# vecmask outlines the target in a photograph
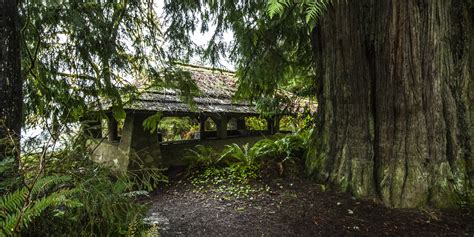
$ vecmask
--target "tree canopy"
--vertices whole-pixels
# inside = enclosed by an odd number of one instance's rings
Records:
[[[221,57],[228,57],[236,64],[239,81],[239,96],[243,98],[257,99],[261,97],[271,97],[276,95],[276,91],[283,88],[288,89],[301,95],[314,95],[314,80],[315,74],[311,47],[311,32],[319,15],[323,12],[329,1],[259,1],[255,2],[239,1],[167,1],[164,8],[166,28],[164,35],[165,40],[170,44],[171,55],[175,58],[185,60],[195,53],[202,55],[203,60],[217,66]],[[208,44],[202,48],[196,48],[191,39],[192,32],[206,32],[213,29],[213,35]],[[229,44],[225,44],[222,40],[224,33],[229,31],[233,33],[235,39]],[[262,93],[252,93],[258,91]]]
[[[377,196],[390,206],[449,205],[456,202],[456,197],[471,195],[473,187],[472,142],[473,131],[468,129],[472,121],[472,102],[467,99],[472,83],[472,46],[473,18],[472,1],[426,1],[422,2],[384,1],[275,1],[167,1],[165,5],[167,28],[164,35],[171,45],[172,55],[185,58],[194,53],[201,53],[204,59],[215,65],[225,53],[237,65],[237,73],[240,79],[239,96],[256,100],[261,103],[274,102],[280,88],[290,88],[297,92],[318,96],[319,105],[315,132],[308,162],[309,169],[318,175],[319,180],[359,196]],[[206,31],[215,26],[214,34],[206,48],[196,49],[190,42],[189,35],[195,31]],[[221,39],[225,31],[232,31],[236,40],[229,44],[223,44]]]
[[[186,166],[184,185],[204,184],[194,194],[206,187],[215,188],[224,196],[207,193],[230,209],[227,195],[255,195],[265,206],[272,195],[291,202],[292,193],[277,195],[267,186],[252,190],[252,182],[277,181],[275,188],[280,191],[285,173],[290,191],[302,184],[306,198],[329,187],[348,192],[357,197],[379,200],[381,210],[391,207],[447,207],[472,206],[474,199],[474,0],[390,1],[364,0],[351,1],[327,0],[209,1],[200,0],[166,1],[162,9],[155,1],[119,0],[82,1],[78,0],[0,0],[0,92],[0,235],[143,235],[158,234],[158,226],[150,228],[142,223],[148,208],[136,198],[146,195],[167,179],[160,167]],[[197,57],[205,64],[219,67],[224,56],[236,64],[239,87],[235,99],[251,100],[263,114],[260,118],[252,118],[254,110],[232,111],[211,106],[205,110],[176,112],[177,99],[173,99],[169,111],[161,113],[156,101],[145,97],[142,109],[130,109],[125,120],[124,106],[151,87],[175,89],[182,99],[192,105],[194,97],[201,94],[183,65]],[[276,127],[290,127],[291,119],[283,120],[280,126],[281,104],[292,102],[289,95],[295,94],[318,99],[318,113],[296,117],[299,127],[290,134],[275,134]],[[329,191],[321,202],[294,196],[306,222],[320,233],[322,220],[312,214],[320,207],[305,209],[307,202],[322,203],[334,197]],[[337,203],[336,218],[348,206],[347,215],[366,216],[361,208],[376,208],[378,204],[348,197],[346,204]],[[199,144],[192,149],[185,149],[194,142],[162,143],[158,129],[190,138],[199,131]],[[21,128],[39,126],[46,130],[39,139],[31,138],[31,149],[19,149]],[[212,38],[203,46],[196,45],[191,37],[196,32],[212,32]],[[450,233],[473,232],[462,230],[465,221],[454,220],[443,231]],[[205,142],[206,124],[214,119],[215,136]],[[255,142],[257,132],[245,128],[267,129],[268,138]],[[218,84],[233,84],[233,79],[218,83],[211,77],[205,83],[210,91]],[[176,127],[178,119],[162,118],[171,115],[191,117]],[[203,145],[213,143],[219,149],[230,140],[237,141],[218,151]],[[222,102],[224,96],[215,93],[206,97]],[[235,38],[227,43],[223,36],[230,32]],[[392,231],[385,221],[392,216],[386,216],[382,230]],[[258,209],[264,219],[270,209]],[[369,231],[354,225],[353,231]],[[296,186],[295,177],[303,180],[309,178]]]
[[[205,63],[218,67],[223,57],[229,58],[236,66],[240,84],[236,99],[252,99],[263,112],[277,113],[278,104],[288,102],[281,90],[288,90],[298,95],[317,98],[319,104],[315,127],[306,158],[308,170],[322,182],[359,196],[380,198],[387,206],[408,207],[431,205],[448,206],[472,197],[473,184],[474,108],[472,100],[473,76],[473,1],[426,1],[420,4],[399,2],[318,0],[220,1],[165,1],[161,19],[155,2],[126,0],[85,2],[77,0],[59,1],[29,0],[20,4],[23,73],[26,78],[25,94],[27,126],[50,121],[53,129],[62,123],[76,122],[91,112],[100,111],[103,106],[110,106],[116,119],[124,118],[123,106],[135,97],[142,83],[179,89],[184,99],[191,103],[191,97],[199,92],[187,78],[189,74],[175,66],[197,56]],[[197,46],[192,39],[192,33],[212,31],[212,37],[204,47]],[[230,31],[235,39],[227,44],[222,37]],[[152,121],[161,119],[157,113]]]
[[[163,51],[163,44],[161,30],[157,13],[152,1],[97,1],[93,2],[75,1],[42,1],[30,0],[19,6],[22,17],[22,31],[24,41],[23,53],[24,57],[23,66],[27,77],[26,84],[27,111],[28,117],[32,122],[41,117],[58,119],[66,121],[77,121],[86,111],[99,108],[105,99],[111,104],[117,117],[123,116],[120,110],[136,89],[135,81],[155,79],[166,64],[166,55]]]

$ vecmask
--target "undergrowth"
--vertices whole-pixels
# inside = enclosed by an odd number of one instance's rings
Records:
[[[215,198],[220,197],[224,199],[242,198],[246,198],[255,193],[264,190],[260,189],[257,189],[251,185],[251,181],[258,177],[257,170],[258,172],[257,166],[249,167],[228,166],[230,167],[224,167],[218,168],[214,167],[210,167],[201,172],[196,173],[190,182],[196,187],[195,192],[210,192],[215,193]]]
[[[270,187],[256,187],[252,185],[252,182],[260,178],[263,170],[268,169],[274,169],[279,175],[283,175],[287,172],[290,163],[301,161],[304,152],[308,144],[310,131],[301,131],[294,134],[283,135],[279,134],[259,141],[252,146],[246,144],[242,146],[235,144],[227,145],[221,153],[211,148],[200,145],[196,146],[194,150],[189,150],[187,158],[190,164],[191,182],[195,187],[195,192],[213,192],[216,196],[224,199],[243,198],[247,198],[256,192],[269,191]]]
[[[9,178],[0,180],[0,236],[145,236],[152,230],[142,222],[147,209],[147,205],[136,201],[142,196],[146,195],[162,182],[166,182],[167,178],[162,174],[162,170],[150,168],[124,172],[111,169],[92,162],[90,158],[90,151],[86,146],[86,142],[77,137],[74,142],[66,144],[58,149],[52,149],[55,145],[47,143],[41,152],[22,154],[18,162],[11,158],[0,161],[0,176]]]

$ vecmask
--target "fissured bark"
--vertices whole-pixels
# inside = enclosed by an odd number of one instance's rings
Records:
[[[19,18],[17,4],[16,0],[5,0],[0,2],[0,161],[9,156],[18,156],[19,141],[22,121],[22,80],[21,71],[20,48]]]
[[[473,24],[474,12],[464,0],[396,0],[390,1],[358,0],[354,1],[334,1],[313,32],[313,49],[317,63],[319,112],[317,127],[307,161],[308,169],[322,181],[361,197],[377,197],[391,207],[416,207],[428,205],[443,207],[456,205],[462,196],[473,192],[474,88],[474,30]]]

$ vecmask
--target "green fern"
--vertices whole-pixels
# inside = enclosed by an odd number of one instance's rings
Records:
[[[252,148],[259,157],[270,157],[275,156],[278,149],[276,146],[275,141],[274,139],[270,139],[266,138],[268,139],[263,139],[254,144]]]
[[[71,178],[67,176],[46,176],[40,178],[29,187],[24,186],[12,192],[0,197],[0,233],[8,236],[18,234],[23,229],[28,227],[30,223],[44,212],[47,208],[67,203],[69,200],[66,198],[72,191],[68,189],[62,189],[49,193],[48,192],[51,188],[69,181]]]
[[[0,161],[0,174],[2,174],[6,172],[12,168],[14,164],[15,161],[14,158],[10,157],[7,158]]]
[[[276,15],[282,15],[286,8],[290,7],[292,4],[296,4],[304,11],[305,15],[306,22],[308,23],[312,21],[316,21],[323,13],[331,2],[331,0],[306,0],[302,1],[280,0],[269,0],[267,6],[267,13],[271,19]]]
[[[188,154],[187,152],[186,158],[190,163],[190,168],[194,168],[202,166],[208,167],[209,166],[215,166],[221,163],[222,157],[218,152],[213,149],[213,148],[201,145],[197,145],[194,149],[187,149]]]
[[[255,149],[249,148],[249,144],[248,143],[242,146],[240,146],[234,143],[230,145],[226,145],[222,153],[221,154],[221,159],[226,160],[228,164],[229,163],[235,163],[249,166],[254,164],[257,157],[257,155],[255,151]]]
[[[328,5],[331,1],[329,0],[313,0],[308,3],[308,6],[305,11],[306,17],[305,16],[307,24],[308,23],[312,21],[317,21],[317,20],[323,13],[326,9]]]
[[[137,217],[138,216],[134,216],[134,218],[130,222],[128,226],[127,235],[125,236],[129,236],[131,237],[136,236],[139,232],[141,222],[140,221]]]
[[[246,165],[254,165],[257,159],[262,156],[262,152],[260,151],[261,147],[257,144],[262,144],[262,141],[268,140],[266,139],[257,142],[254,146],[250,147],[248,143],[241,146],[234,143],[230,145],[226,145],[222,152],[219,155],[221,162],[227,165],[235,164]]]
[[[38,194],[42,192],[51,187],[53,187],[61,184],[66,183],[71,180],[71,176],[64,176],[66,175],[60,176],[53,175],[49,176],[45,176],[40,178],[36,181],[31,189],[31,193],[34,195]]]
[[[28,189],[24,187],[12,193],[6,195],[2,197],[0,197],[0,216],[3,217],[7,215],[8,213],[12,213],[21,208],[26,200],[28,193]]]
[[[267,10],[267,14],[268,14],[270,18],[272,18],[276,15],[280,15],[284,12],[285,8],[289,6],[291,2],[290,0],[269,0],[268,3]]]
[[[36,218],[40,216],[47,208],[64,204],[66,205],[68,202],[67,196],[69,196],[72,191],[67,189],[62,190],[58,191],[38,199],[34,201],[32,205],[25,209],[22,219],[18,221],[20,221],[20,228],[28,228],[29,223],[30,223]]]
[[[112,236],[122,236],[127,235],[130,231],[135,232],[139,230],[133,228],[138,227],[136,221],[143,217],[145,210],[143,205],[134,202],[130,195],[126,195],[134,185],[131,183],[129,178],[125,176],[115,176],[113,180],[107,176],[107,170],[99,170],[98,174],[86,178],[76,184],[80,192],[75,193],[74,197],[82,202],[82,208],[72,210],[68,215],[81,221],[82,228],[73,222],[68,222],[67,231],[73,230],[81,235]]]
[[[159,112],[157,112],[157,113],[147,118],[143,121],[143,125],[144,129],[151,131],[149,132],[152,133],[153,133],[157,130],[158,126],[159,123],[162,117],[162,114]]]

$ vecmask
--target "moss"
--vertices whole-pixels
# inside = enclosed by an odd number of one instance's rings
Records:
[[[312,136],[311,146],[309,147],[307,152],[305,156],[306,162],[306,170],[309,176],[314,176],[327,176],[323,169],[325,163],[327,159],[327,155],[329,136],[326,131],[318,131],[317,128]]]
[[[401,203],[401,207],[421,207],[425,206],[428,202],[429,196],[429,185],[430,187],[429,175],[425,168],[422,168],[422,165],[415,163],[409,167],[410,171],[408,172],[407,177],[406,183],[403,192],[404,192],[403,199]]]
[[[373,163],[367,163],[358,159],[351,159],[351,170],[352,174],[351,183],[352,195],[359,197],[363,197],[367,196],[374,195],[374,190],[373,183],[374,185],[373,174],[373,169],[372,171]]]
[[[463,196],[458,193],[448,189],[443,189],[445,190],[441,190],[433,197],[432,197],[430,201],[430,205],[431,205],[438,208],[451,208],[460,206],[462,202],[462,197]],[[439,189],[439,187],[435,189]]]
[[[324,152],[317,153],[319,152],[314,149],[310,149],[307,154],[306,157],[306,168],[308,175],[315,177],[316,176],[321,176],[319,175],[326,172],[323,170],[323,166],[327,158],[327,154]]]
[[[393,173],[392,175],[391,186],[391,195],[390,200],[391,198],[391,204],[396,207],[401,206],[403,189],[403,185],[405,177],[405,170],[400,162],[398,163],[397,163]]]
[[[348,179],[349,177],[350,167],[347,167],[347,159],[348,161],[347,152],[347,147],[345,144],[342,149],[341,153],[339,157],[339,163],[338,161],[339,166],[337,170],[335,170],[333,174],[332,174],[335,180],[335,184],[339,186],[339,188],[343,191],[347,191],[349,188],[350,180]]]

